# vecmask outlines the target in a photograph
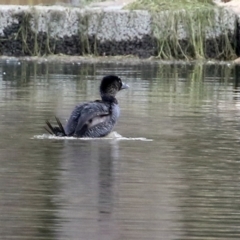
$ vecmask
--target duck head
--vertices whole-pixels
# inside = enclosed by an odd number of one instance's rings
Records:
[[[114,96],[118,93],[117,92],[123,89],[129,88],[129,86],[127,84],[123,83],[121,79],[117,76],[113,75],[109,75],[104,77],[103,78],[100,85],[100,93],[102,98],[109,96],[110,97],[116,97]]]

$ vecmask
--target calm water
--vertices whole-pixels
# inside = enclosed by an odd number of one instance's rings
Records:
[[[216,65],[206,66],[198,65],[126,64],[42,64],[12,61],[2,61],[0,65],[0,221],[0,239],[97,240],[139,240],[160,239],[164,240],[211,239],[240,239],[240,95],[238,85],[240,68]],[[130,85],[131,89],[119,93],[118,98],[121,109],[121,117],[114,131],[129,139],[121,140],[61,140],[36,137],[46,136],[43,128],[46,118],[53,121],[55,114],[64,122],[75,105],[80,102],[98,98],[98,88],[101,77],[107,74],[117,74]],[[131,138],[146,138],[154,141],[135,140]]]

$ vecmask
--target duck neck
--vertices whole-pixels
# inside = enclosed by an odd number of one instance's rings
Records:
[[[102,101],[107,102],[111,104],[116,103],[114,104],[118,104],[118,102],[116,98],[115,97],[115,96],[105,94],[101,96],[102,100]]]

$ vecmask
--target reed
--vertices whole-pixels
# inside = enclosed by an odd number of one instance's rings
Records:
[[[157,47],[157,57],[161,59],[206,59],[210,58],[221,59],[234,59],[236,56],[235,52],[236,44],[235,40],[236,38],[235,33],[232,35],[226,27],[226,21],[228,21],[226,15],[226,10],[218,7],[212,3],[212,0],[150,0],[137,0],[125,8],[132,10],[146,10],[150,11],[152,18],[152,31]]]

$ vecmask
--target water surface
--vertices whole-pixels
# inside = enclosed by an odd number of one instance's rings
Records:
[[[2,239],[81,239],[85,240],[140,239],[172,239],[240,239],[240,176],[239,171],[240,107],[238,82],[239,68],[225,65],[181,65],[152,63],[126,64],[39,63],[11,61],[1,61],[0,66],[0,199],[0,234]],[[129,140],[110,139],[98,140],[62,139],[36,138],[46,133],[43,128],[46,119],[54,121],[54,114],[65,122],[76,103],[99,98],[98,89],[101,78],[107,74],[117,74],[130,85],[130,90],[119,92],[118,99],[121,109],[121,116],[115,131]],[[153,141],[134,141],[134,138],[151,139]]]

